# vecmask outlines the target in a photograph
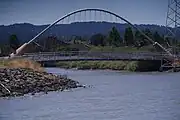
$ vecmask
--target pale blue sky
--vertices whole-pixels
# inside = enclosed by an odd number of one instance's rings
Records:
[[[58,18],[68,13],[78,9],[87,8],[100,8],[109,10],[116,13],[121,16],[124,17],[134,24],[154,24],[165,25],[165,21],[167,12],[167,8],[168,0],[0,0],[0,25],[7,25],[17,23],[30,23],[38,25],[43,24],[49,24]]]

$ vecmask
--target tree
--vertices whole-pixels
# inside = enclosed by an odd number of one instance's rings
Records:
[[[159,42],[157,43],[163,44],[164,42],[163,36],[162,38],[157,31],[153,34],[154,41]]]
[[[137,43],[141,46],[139,47],[150,45],[151,43],[149,40],[138,31],[136,31],[135,35],[135,39],[136,43],[134,44],[138,44]],[[149,29],[146,29],[142,31],[143,33],[152,39],[153,39],[153,35]]]
[[[91,36],[90,40],[90,44],[97,46],[99,45],[104,46],[105,44],[105,36],[99,33],[97,34],[96,34],[92,36]]]
[[[129,27],[125,29],[124,39],[126,46],[129,46],[130,44],[130,46],[134,44],[134,37],[131,27]]]
[[[0,57],[1,56],[5,56],[9,55],[11,51],[10,52],[10,48],[9,44],[2,44],[0,45],[1,51]]]
[[[34,51],[40,51],[51,52],[55,52],[58,48],[60,46],[64,46],[68,44],[62,40],[64,40],[64,39],[56,37],[57,36],[49,36],[42,38],[37,41],[37,43],[41,46],[38,46],[34,44],[34,47],[31,48],[32,49],[28,51],[32,51],[36,50]],[[34,48],[37,47],[37,50],[35,49],[33,50],[33,48]]]
[[[107,41],[109,45],[118,47],[118,45],[119,47],[122,42],[122,38],[121,38],[119,33],[117,29],[114,27],[113,27],[111,31],[109,33]]]
[[[143,46],[145,45],[144,40],[144,36],[137,30],[135,33],[134,40],[134,44],[138,49]]]
[[[20,43],[16,35],[14,34],[12,34],[9,39],[9,43],[10,47],[13,51],[13,53],[16,53],[16,49],[20,46]]]
[[[151,31],[147,28],[148,29],[146,29],[143,31],[149,38],[153,39],[153,35]],[[145,45],[150,45],[151,43],[148,39],[143,36],[144,37],[143,41]]]

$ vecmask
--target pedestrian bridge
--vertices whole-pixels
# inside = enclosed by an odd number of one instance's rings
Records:
[[[160,61],[165,58],[168,59],[172,59],[167,55],[169,54],[163,53],[143,52],[97,52],[83,51],[79,51],[73,52],[75,51],[71,51],[67,52],[48,52],[30,53],[26,53],[21,56],[16,56],[16,58],[23,58],[33,60],[38,62],[59,61],[93,61],[97,60],[102,61],[115,61],[119,60],[126,61]]]

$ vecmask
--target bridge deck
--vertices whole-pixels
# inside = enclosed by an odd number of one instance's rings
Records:
[[[75,61],[92,60],[121,60],[134,61],[132,60],[139,61],[153,61],[161,60],[166,57],[168,56],[168,55],[160,53],[153,53],[149,52],[144,53],[140,52],[133,53],[117,52],[94,52],[80,51],[78,52],[55,52],[37,53],[27,53],[22,56],[16,56],[19,57],[29,59],[41,62],[42,61]]]

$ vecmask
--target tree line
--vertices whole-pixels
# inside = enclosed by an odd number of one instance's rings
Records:
[[[112,28],[107,35],[104,35],[100,33],[93,35],[90,39],[90,44],[97,46],[116,46],[114,47],[128,46],[140,48],[140,47],[150,45],[151,43],[138,31],[133,32],[132,28],[130,27],[126,28],[125,31],[124,35],[122,36],[119,32],[115,27],[112,27]],[[161,44],[165,45],[167,41],[165,39],[164,41],[164,36],[160,35],[157,31],[153,33],[148,29],[143,30],[144,33],[155,41]]]
[[[138,31],[133,31],[131,27],[127,27],[125,30],[124,34],[120,33],[119,32],[116,28],[117,27],[112,27],[112,29],[106,35],[99,33],[93,35],[89,37],[73,36],[72,36],[65,40],[65,38],[63,37],[57,38],[59,37],[51,36],[38,40],[38,44],[40,44],[43,50],[48,51],[66,50],[70,50],[74,50],[74,48],[69,48],[67,49],[67,43],[62,42],[64,41],[72,41],[73,44],[78,44],[77,40],[78,41],[84,42],[96,46],[104,46],[121,47],[125,46],[141,48],[141,47],[150,45],[153,43],[151,43]],[[9,42],[7,44],[3,45],[0,46],[1,50],[1,55],[4,54],[6,55],[11,53],[13,52],[15,53],[17,48],[20,47],[21,44],[19,39],[18,38],[15,34],[11,34],[9,38]],[[165,43],[169,43],[169,41],[164,39],[164,36],[159,34],[157,31],[155,32],[150,31],[149,29],[147,29],[143,30],[144,33],[155,41],[163,45],[168,45]],[[35,45],[33,45],[32,47],[31,45],[30,51],[34,51],[35,52],[38,51],[33,48],[39,48]],[[161,49],[156,46],[157,50],[159,50],[160,52]]]

